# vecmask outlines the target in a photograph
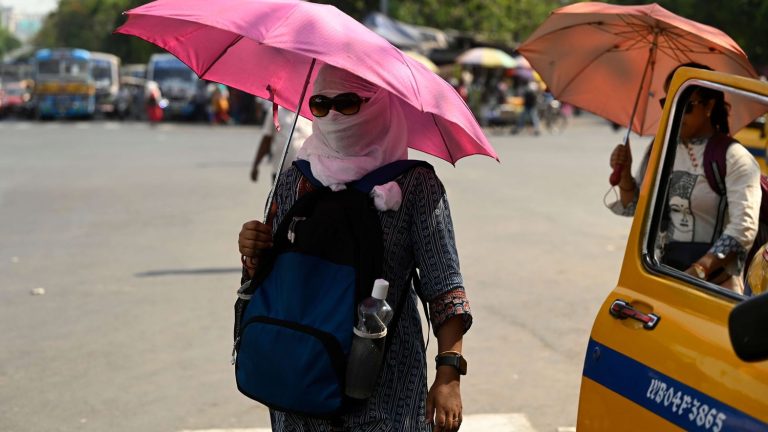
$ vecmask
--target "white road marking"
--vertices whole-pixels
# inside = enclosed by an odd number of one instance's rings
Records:
[[[525,415],[521,413],[508,413],[506,414],[477,414],[465,416],[459,432],[536,432]],[[249,428],[247,429],[217,429],[195,430],[183,430],[179,432],[271,432],[271,428]]]

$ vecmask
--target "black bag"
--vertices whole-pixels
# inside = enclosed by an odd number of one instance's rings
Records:
[[[687,270],[693,263],[706,254],[711,247],[711,243],[703,242],[670,242],[665,246],[662,258],[662,263],[681,271]]]

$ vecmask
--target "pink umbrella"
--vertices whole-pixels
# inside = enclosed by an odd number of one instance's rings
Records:
[[[664,95],[663,87],[666,76],[676,67],[684,63],[694,62],[706,65],[717,71],[752,77],[757,76],[745,53],[730,37],[718,29],[689,20],[669,12],[657,4],[638,6],[621,6],[595,2],[575,3],[557,10],[517,49],[541,76],[552,93],[559,99],[590,111],[614,122],[628,125],[627,143],[630,129],[643,136],[656,133],[661,113],[657,100]],[[754,106],[733,104],[735,109],[731,116],[731,129],[736,131],[761,114]]]
[[[317,68],[312,69],[315,63],[327,63],[354,73],[398,96],[409,123],[410,147],[433,155],[453,163],[465,156],[480,154],[499,159],[468,107],[452,86],[363,25],[332,6],[294,0],[158,0],[126,12],[129,20],[115,32],[140,37],[169,51],[194,70],[201,78],[225,84],[275,102],[312,119],[308,106],[302,103],[304,82],[313,81]]]

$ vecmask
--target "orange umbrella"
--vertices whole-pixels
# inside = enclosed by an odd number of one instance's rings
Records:
[[[720,30],[684,18],[670,12],[656,4],[637,6],[623,6],[594,2],[574,4],[555,10],[517,50],[528,60],[557,98],[597,114],[616,123],[628,125],[626,143],[631,129],[642,136],[656,133],[661,113],[657,100],[664,95],[663,85],[667,75],[679,65],[690,62],[702,63],[717,71],[757,78],[755,70],[738,44]],[[734,110],[731,116],[731,130],[737,130],[761,114],[750,109]]]

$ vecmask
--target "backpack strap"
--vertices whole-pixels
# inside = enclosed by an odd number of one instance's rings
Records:
[[[398,160],[382,166],[370,172],[360,179],[346,184],[350,187],[367,194],[376,186],[384,184],[394,180],[404,173],[415,167],[420,166],[433,170],[432,165],[425,161],[417,160]],[[310,161],[300,159],[293,162],[293,164],[312,185],[318,189],[327,188],[312,174]]]
[[[318,189],[327,188],[317,179],[316,179],[312,173],[309,160],[298,159],[293,162],[293,164],[310,183],[314,187]]]
[[[715,133],[709,140],[704,151],[703,162],[704,173],[710,188],[720,196],[718,207],[716,223],[714,228],[712,242],[714,243],[719,236],[723,229],[724,218],[727,207],[727,191],[725,182],[726,172],[726,154],[729,147],[736,142],[733,138],[728,135],[720,133]]]
[[[360,179],[350,183],[348,185],[364,193],[368,193],[376,186],[385,184],[394,180],[404,173],[416,167],[421,166],[430,169],[434,169],[429,163],[419,160],[398,160],[382,166],[370,172]]]
[[[396,306],[392,320],[390,322],[390,326],[393,330],[396,329],[403,309],[408,298],[411,297],[410,289],[412,286],[418,298],[422,299],[421,281],[417,269],[413,268],[410,273],[407,292],[403,293]],[[421,300],[423,309],[424,310],[428,327],[427,338],[427,342],[425,346],[425,351],[428,346],[431,328],[431,323],[429,319],[428,309],[428,305],[425,300]],[[387,338],[385,341],[385,350],[387,350],[391,344],[392,338]]]
[[[726,173],[726,153],[731,144],[737,143],[734,139],[728,135],[720,133],[715,133],[709,140],[705,149],[703,159],[703,166],[706,178],[709,185],[713,191],[722,196],[726,195],[725,179]]]

